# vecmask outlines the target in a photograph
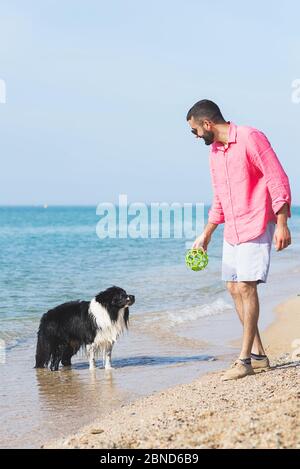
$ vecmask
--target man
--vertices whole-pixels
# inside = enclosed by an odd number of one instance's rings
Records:
[[[210,169],[214,196],[207,223],[203,232],[194,242],[193,248],[202,247],[206,251],[212,235],[219,224],[225,223],[224,232],[222,266],[222,277],[234,301],[236,309],[243,326],[243,335],[242,348],[238,359],[230,369],[226,371],[222,379],[227,380],[241,378],[269,368],[269,361],[262,344],[258,328],[259,306],[257,284],[266,282],[270,263],[270,253],[273,236],[277,252],[291,244],[291,237],[286,218],[290,217],[291,195],[289,180],[265,135],[258,130],[250,127],[236,125],[232,122],[225,121],[218,106],[210,100],[203,100],[196,103],[187,113],[187,120],[195,136],[204,140],[206,145],[211,145],[210,158]]]

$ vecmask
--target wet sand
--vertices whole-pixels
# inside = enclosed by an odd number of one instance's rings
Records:
[[[85,355],[74,358],[72,368],[63,368],[54,373],[47,370],[34,370],[35,339],[30,339],[7,351],[6,363],[1,364],[0,397],[0,413],[1,417],[0,440],[0,448],[38,448],[46,441],[65,436],[76,431],[83,426],[125,404],[144,396],[180,383],[187,383],[201,374],[222,368],[225,361],[215,360],[203,350],[209,346],[196,339],[192,340],[174,336],[169,336],[169,341],[147,335],[139,328],[137,332],[134,319],[129,334],[124,335],[116,345],[113,354],[113,371],[107,371],[103,369],[101,360],[97,361],[97,369],[90,371]]]
[[[263,333],[263,339],[268,345],[268,352],[272,367],[270,371],[236,381],[220,382],[221,372],[210,373],[187,384],[180,385],[125,405],[87,426],[77,433],[65,438],[44,445],[48,448],[271,448],[300,448],[300,392],[299,388],[300,368],[300,296],[290,299],[280,305],[276,311],[277,316],[275,322]]]

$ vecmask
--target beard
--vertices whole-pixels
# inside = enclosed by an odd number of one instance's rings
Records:
[[[214,141],[214,132],[212,131],[206,131],[206,129],[203,133],[202,139],[203,138],[206,145],[211,145]]]

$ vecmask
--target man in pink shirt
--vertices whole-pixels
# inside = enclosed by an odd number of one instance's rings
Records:
[[[202,234],[194,241],[193,248],[202,248],[206,251],[212,235],[219,224],[225,223],[224,230],[222,265],[222,277],[234,301],[236,309],[243,326],[243,339],[241,352],[238,359],[222,378],[224,380],[236,379],[268,369],[270,365],[262,344],[258,328],[259,304],[257,284],[266,282],[269,270],[271,245],[273,238],[278,252],[291,244],[291,235],[286,221],[291,215],[291,192],[288,178],[265,135],[257,129],[245,126],[238,126],[233,123],[225,121],[218,106],[210,100],[203,100],[196,103],[187,113],[187,120],[195,136],[204,140],[206,145],[211,145],[210,158],[210,167],[213,190],[213,200],[209,213],[208,222]]]

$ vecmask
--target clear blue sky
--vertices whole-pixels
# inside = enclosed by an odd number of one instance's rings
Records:
[[[127,193],[130,201],[202,201],[209,203],[211,199],[211,188],[208,164],[208,147],[191,136],[185,118],[187,110],[199,99],[210,98],[219,104],[226,118],[240,124],[248,124],[263,130],[271,141],[291,181],[294,203],[300,204],[300,183],[299,144],[300,104],[291,103],[292,81],[300,76],[300,5],[298,1],[248,2],[235,1],[167,0],[114,0],[110,1],[78,0],[2,0],[0,10],[0,78],[6,81],[8,102],[0,105],[0,204],[94,204],[105,201],[115,201],[119,193]]]

